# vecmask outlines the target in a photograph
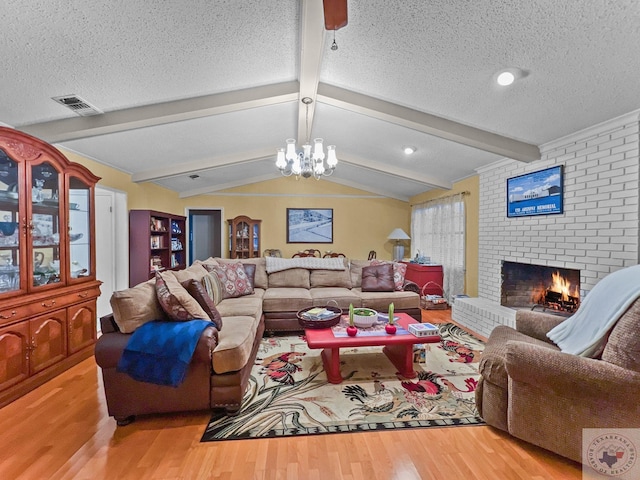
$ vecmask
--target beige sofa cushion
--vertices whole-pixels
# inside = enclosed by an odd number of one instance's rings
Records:
[[[364,292],[360,288],[351,290],[358,294],[361,300],[361,306],[384,312],[388,311],[388,305],[393,302],[396,311],[400,310],[417,309],[420,307],[420,298],[418,294],[410,291],[374,292]]]
[[[215,266],[219,265],[218,260],[212,257],[210,257],[205,260],[196,260],[192,263],[195,265],[198,264],[202,265],[206,267],[207,265],[211,266]],[[206,269],[209,271],[209,268]]]
[[[352,284],[350,272],[348,269],[342,270],[326,270],[322,269],[318,270],[310,270],[310,288],[323,287],[341,287],[349,289],[352,288]]]
[[[217,305],[217,309],[223,317],[234,316],[252,316],[259,319],[262,314],[262,299],[264,295],[264,290],[260,289],[254,289],[254,293],[250,295],[246,295],[241,297],[224,299],[221,303]]]
[[[224,318],[224,329],[219,335],[218,343],[213,352],[212,359],[212,366],[215,373],[220,374],[237,371],[243,368],[247,363],[251,353],[257,330],[258,320],[251,316],[229,316]]]
[[[619,366],[628,369],[640,372],[640,334],[638,330],[640,323],[640,300],[636,300],[615,325],[610,334],[602,355],[602,360]]]
[[[367,260],[350,260],[350,272],[351,276],[352,288],[356,288],[361,287],[362,275],[362,271],[363,267],[371,265],[371,261]]]
[[[122,333],[131,333],[143,324],[153,320],[164,319],[168,319],[158,301],[155,289],[155,278],[128,289],[113,292],[110,301],[115,322]]]
[[[270,288],[265,291],[263,299],[263,312],[287,312],[296,311],[313,306],[310,290],[305,288]]]
[[[336,305],[333,301],[337,302],[337,306],[342,309],[347,313],[350,303],[355,307],[361,307],[361,299],[359,295],[350,289],[341,287],[324,287],[322,288],[315,288],[310,290],[313,305],[318,306],[326,306],[324,305],[336,306]]]
[[[310,289],[310,273],[308,269],[298,268],[294,268],[272,273],[268,275],[268,283],[269,289],[274,288],[287,288],[291,287],[296,288],[303,288]]]
[[[207,269],[202,266],[202,264],[194,263],[194,264],[185,269],[172,271],[172,272],[175,277],[180,283],[184,283],[187,281],[192,279],[200,282],[203,278],[208,272]]]

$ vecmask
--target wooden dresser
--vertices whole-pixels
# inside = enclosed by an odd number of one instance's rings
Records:
[[[38,139],[12,129],[0,127],[0,408],[84,359],[92,355],[97,331],[96,300],[100,293],[100,283],[95,276],[95,246],[94,187],[99,179],[84,167],[71,162],[54,147]]]

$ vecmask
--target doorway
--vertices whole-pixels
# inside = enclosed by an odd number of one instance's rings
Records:
[[[102,187],[96,186],[95,190],[96,242],[96,278],[103,282],[100,288],[101,293],[97,301],[98,332],[100,329],[99,318],[111,312],[110,299],[114,291],[128,288],[128,227],[127,196],[125,192],[112,190]]]
[[[210,257],[222,257],[222,236],[223,232],[222,225],[222,209],[188,209],[188,222],[189,264],[191,264],[196,260],[205,260]]]

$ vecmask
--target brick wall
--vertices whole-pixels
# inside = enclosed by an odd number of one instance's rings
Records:
[[[632,113],[541,146],[542,159],[528,164],[506,159],[478,170],[480,183],[479,240],[479,297],[500,303],[500,272],[502,260],[581,270],[581,297],[610,272],[639,263],[639,232],[640,164],[639,149],[640,129],[638,112]],[[506,178],[547,168],[556,165],[564,165],[564,214],[557,215],[511,218],[506,217]]]
[[[639,111],[626,115],[541,146],[541,160],[527,164],[508,159],[504,159],[478,170],[480,190],[479,229],[479,269],[478,302],[471,299],[453,306],[452,317],[464,325],[486,336],[497,324],[511,324],[512,320],[498,314],[481,303],[486,302],[498,305],[500,301],[501,266],[503,260],[580,270],[581,297],[587,294],[599,280],[613,271],[639,263],[640,259],[640,163],[639,148],[640,134]],[[555,166],[564,164],[564,213],[559,215],[506,218],[506,180],[511,177]]]

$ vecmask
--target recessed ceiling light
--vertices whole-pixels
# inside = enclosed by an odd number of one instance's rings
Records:
[[[524,73],[521,69],[517,68],[508,68],[498,72],[495,77],[496,83],[501,86],[508,86],[512,84],[517,80],[523,77]]]
[[[507,86],[512,84],[515,80],[515,75],[509,71],[505,71],[505,72],[500,73],[497,78],[497,83],[502,86]]]
[[[416,152],[416,147],[410,146],[405,146],[403,147],[403,151],[406,155],[410,155]]]

